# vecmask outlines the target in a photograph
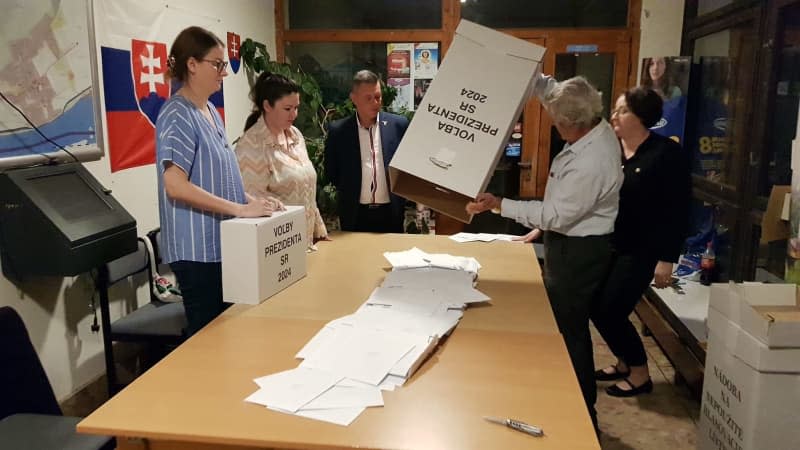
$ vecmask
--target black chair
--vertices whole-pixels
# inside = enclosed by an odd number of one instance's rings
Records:
[[[32,343],[24,323],[13,307],[0,307],[0,359],[2,363],[0,371],[0,448],[19,450],[45,450],[49,449],[68,450],[112,450],[116,443],[109,437],[76,434],[75,428],[81,418],[63,416],[49,381]]]
[[[113,396],[122,386],[118,378],[113,347],[113,342],[137,342],[159,347],[164,354],[185,340],[185,332],[187,324],[183,302],[172,303],[162,302],[153,295],[153,284],[151,266],[152,262],[144,240],[140,237],[137,251],[119,258],[98,268],[97,287],[100,299],[107,380],[109,397]],[[120,281],[141,273],[146,275],[148,282],[148,291],[150,295],[150,302],[128,313],[112,323],[110,319],[109,306],[109,288]]]

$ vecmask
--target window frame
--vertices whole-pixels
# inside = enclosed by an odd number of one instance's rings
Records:
[[[684,38],[682,44],[682,53],[692,55],[695,41],[701,37],[750,21],[754,24],[757,44],[753,69],[753,81],[748,100],[744,120],[751,125],[741,145],[748,150],[739,155],[742,178],[737,192],[728,192],[717,184],[695,178],[694,197],[716,203],[736,215],[736,229],[731,236],[735,239],[731,263],[730,279],[736,281],[755,280],[759,254],[760,238],[759,230],[767,207],[768,197],[757,194],[763,165],[768,164],[768,123],[773,114],[775,94],[772,88],[777,76],[777,42],[781,28],[780,13],[783,8],[800,4],[800,0],[738,1],[700,17],[696,17],[697,0],[687,0],[685,15]],[[764,119],[754,120],[756,112],[762,112]]]

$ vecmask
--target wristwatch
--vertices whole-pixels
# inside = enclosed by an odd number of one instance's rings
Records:
[[[492,213],[497,214],[501,214],[502,202],[502,198],[500,199],[500,203],[496,208],[492,208],[491,211]]]

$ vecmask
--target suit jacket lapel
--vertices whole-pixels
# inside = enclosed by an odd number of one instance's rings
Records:
[[[378,123],[381,143],[381,147],[384,166],[387,170],[386,178],[388,182],[388,165],[393,154],[394,153],[392,148],[393,142],[389,141],[395,138],[391,134],[388,126],[389,122],[385,115],[382,119],[379,113],[379,118]]]
[[[342,160],[347,162],[348,171],[352,173],[348,175],[349,181],[346,183],[351,186],[356,196],[354,200],[357,204],[359,202],[362,179],[361,166],[361,154],[358,130],[358,121],[354,113],[344,125],[343,144],[349,148],[349,153],[342,155]]]

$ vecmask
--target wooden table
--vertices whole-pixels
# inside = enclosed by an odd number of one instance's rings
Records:
[[[308,257],[309,276],[258,306],[235,305],[79,424],[79,432],[118,436],[118,449],[307,448],[446,449],[495,448],[600,449],[562,339],[557,330],[531,246],[507,243],[458,244],[443,237],[395,235],[338,234],[333,241],[319,244],[320,250]],[[431,253],[439,252],[476,257],[482,263],[478,288],[493,298],[490,305],[469,308],[456,329],[403,387],[384,393],[385,408],[369,408],[347,428],[270,411],[242,400],[258,388],[251,379],[298,366],[293,355],[329,320],[354,312],[383,277],[388,266],[381,252],[407,249],[414,246]],[[511,416],[543,427],[547,436],[536,438],[482,420],[483,415]]]

